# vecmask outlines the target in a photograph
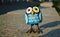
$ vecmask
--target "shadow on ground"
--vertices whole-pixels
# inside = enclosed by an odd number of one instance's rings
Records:
[[[37,6],[41,3],[39,2],[23,2],[21,3],[14,3],[13,5],[13,3],[0,5],[0,15],[3,14],[4,14],[10,11],[21,9],[21,10],[24,9],[25,9],[30,6],[33,7],[33,6]]]
[[[38,37],[60,37],[60,29],[56,29],[54,30],[53,30],[44,35]],[[54,21],[56,22],[51,22],[43,25],[39,27],[46,29],[44,28],[54,27],[58,25],[60,25],[60,21]]]
[[[60,37],[60,29],[56,29],[56,30],[51,31],[44,35],[38,37]]]
[[[44,35],[38,37],[60,37],[60,29],[55,29],[57,30],[53,30]],[[55,26],[60,25],[60,21],[54,21],[56,22],[51,22],[43,25],[39,27],[44,28],[55,27]]]
[[[60,25],[60,21],[56,21],[52,22],[45,24],[39,27],[41,28],[45,28],[54,27],[58,25]]]

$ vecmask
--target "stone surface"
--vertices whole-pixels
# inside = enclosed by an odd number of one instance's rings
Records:
[[[40,4],[40,6],[45,7],[52,7],[54,5],[53,2],[44,2]]]
[[[24,19],[25,9],[21,10],[19,10],[11,11],[5,14],[1,15],[0,16],[0,37],[51,37],[53,36],[50,34],[53,34],[54,37],[57,37],[58,35],[60,37],[60,36],[59,33],[60,35],[60,31],[59,30],[58,34],[56,29],[59,29],[60,30],[60,17],[55,9],[56,8],[41,8],[42,16],[43,14],[43,19],[42,23],[39,24],[41,29],[43,30],[43,34],[33,33],[29,34],[31,33],[25,33],[29,28],[30,26],[25,23],[25,17]],[[54,35],[54,30],[56,30],[56,33]],[[53,31],[53,33],[52,33],[48,33],[50,32]],[[49,34],[49,35],[48,36],[48,34]],[[54,36],[55,35],[57,36]],[[51,36],[50,36],[50,35],[51,35]]]

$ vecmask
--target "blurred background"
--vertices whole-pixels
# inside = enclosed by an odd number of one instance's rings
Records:
[[[60,37],[60,0],[0,0],[0,37]],[[43,19],[42,23],[39,24],[41,30],[43,30],[43,35],[42,33],[38,34],[39,33],[34,33],[28,34],[30,33],[25,33],[29,28],[30,26],[25,23],[25,11],[28,6],[29,8],[29,6],[33,7],[34,6],[38,6],[40,9],[42,13]],[[35,26],[34,25],[34,27],[35,27]]]
[[[0,8],[3,4],[3,6],[6,5],[20,5],[21,7],[22,4],[29,5],[25,7],[32,6],[36,6],[34,5],[41,6],[40,5],[41,3],[48,2],[52,2],[53,3],[53,7],[55,7],[58,12],[59,16],[60,14],[60,0],[0,0]],[[32,3],[33,5],[31,5]],[[36,3],[37,4],[35,4],[35,3]]]

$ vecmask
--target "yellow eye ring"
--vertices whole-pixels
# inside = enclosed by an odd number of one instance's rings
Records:
[[[33,6],[33,11],[37,13],[39,12],[39,8],[35,6],[34,8]]]

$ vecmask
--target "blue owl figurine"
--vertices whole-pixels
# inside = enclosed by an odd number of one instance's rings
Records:
[[[28,7],[26,10],[25,16],[26,24],[30,25],[31,27],[27,32],[31,32],[29,33],[34,32],[35,33],[36,32],[40,33],[41,31],[39,27],[39,23],[43,22],[42,21],[42,13],[41,13],[39,8],[35,6],[32,8],[33,7]],[[38,29],[37,31],[33,31],[35,30],[32,28],[33,25],[37,25]]]

